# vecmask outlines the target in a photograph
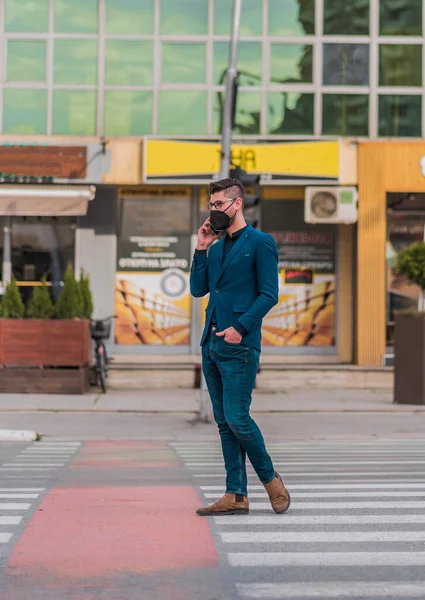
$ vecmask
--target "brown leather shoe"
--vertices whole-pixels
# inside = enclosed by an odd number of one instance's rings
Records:
[[[247,497],[240,494],[230,494],[226,493],[219,501],[212,505],[198,509],[196,513],[201,516],[209,516],[243,514],[249,514],[249,503]]]
[[[272,481],[264,485],[267,492],[272,506],[275,513],[282,514],[286,512],[289,508],[291,501],[289,492],[284,485],[280,476],[277,472]]]

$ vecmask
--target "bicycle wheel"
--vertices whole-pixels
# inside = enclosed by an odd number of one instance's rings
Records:
[[[105,393],[107,388],[107,383],[108,377],[106,360],[105,355],[105,350],[103,344],[99,348],[97,358],[97,371],[98,377],[100,381],[100,385],[103,393]]]

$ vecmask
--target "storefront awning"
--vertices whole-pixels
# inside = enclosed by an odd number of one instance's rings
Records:
[[[67,186],[53,185],[49,186],[35,185],[0,185],[0,216],[79,216],[87,214],[88,202],[94,198],[96,191],[95,186]]]

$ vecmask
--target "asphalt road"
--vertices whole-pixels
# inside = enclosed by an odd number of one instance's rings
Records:
[[[69,600],[234,600],[254,598],[317,599],[423,599],[425,587],[425,440],[410,437],[386,439],[269,440],[269,450],[293,497],[292,507],[286,515],[275,515],[253,471],[249,470],[250,515],[202,519],[194,514],[199,505],[215,501],[223,492],[223,465],[217,442],[184,440],[47,440],[30,444],[0,444],[0,600],[55,600],[59,597]]]

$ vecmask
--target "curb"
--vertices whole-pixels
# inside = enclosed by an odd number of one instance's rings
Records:
[[[40,435],[35,431],[17,430],[0,430],[0,441],[36,441],[40,439]]]

